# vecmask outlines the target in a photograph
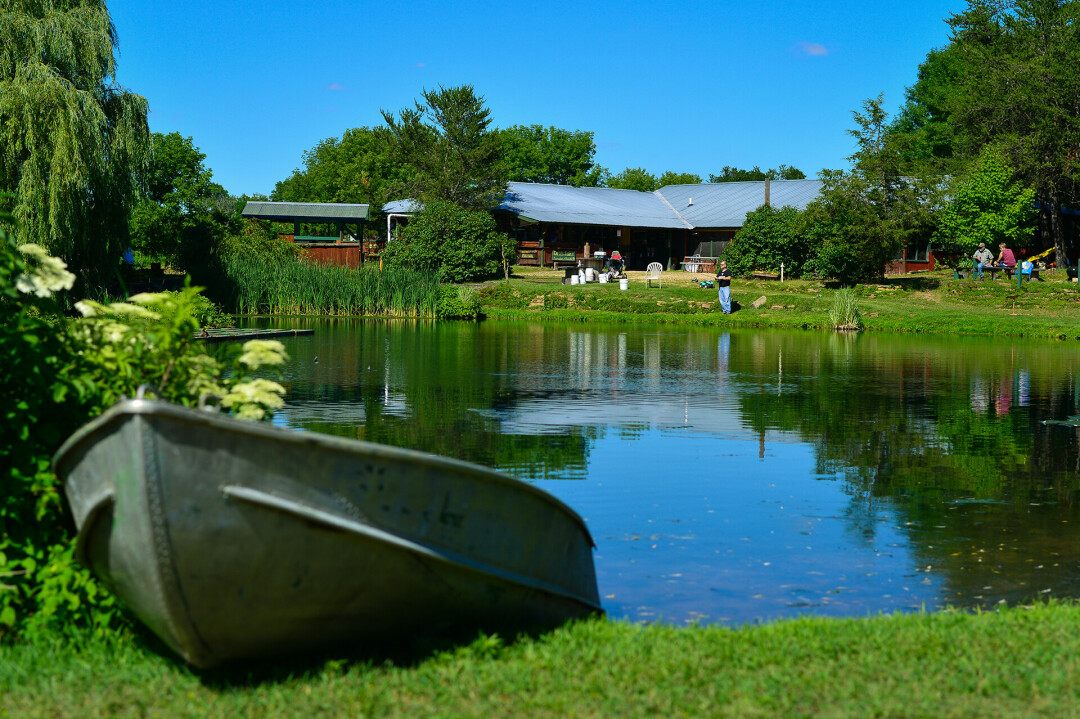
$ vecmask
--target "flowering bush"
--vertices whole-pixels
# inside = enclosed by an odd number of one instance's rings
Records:
[[[0,639],[42,629],[63,630],[90,627],[101,633],[122,620],[117,603],[74,559],[72,544],[74,530],[63,502],[58,481],[51,469],[51,457],[69,434],[124,396],[133,396],[141,384],[154,386],[162,399],[191,406],[207,395],[217,395],[223,410],[240,418],[263,419],[283,403],[284,388],[276,382],[252,376],[259,368],[283,364],[287,358],[282,344],[272,341],[248,341],[228,363],[207,354],[204,344],[195,340],[203,307],[197,288],[188,287],[178,292],[136,295],[125,302],[105,304],[87,300],[75,304],[82,317],[65,318],[55,299],[56,294],[71,288],[75,279],[63,262],[36,245],[18,246],[5,225],[13,223],[11,216],[0,212],[0,468],[0,539]]]

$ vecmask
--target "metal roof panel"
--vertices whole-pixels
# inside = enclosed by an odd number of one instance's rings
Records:
[[[303,220],[318,222],[357,221],[369,219],[369,204],[319,203],[248,201],[241,213],[243,217],[280,221]]]
[[[665,186],[657,191],[696,229],[742,227],[746,214],[764,205],[764,181],[728,182]],[[791,206],[801,210],[820,194],[822,182],[816,179],[770,181],[770,204],[776,208]]]

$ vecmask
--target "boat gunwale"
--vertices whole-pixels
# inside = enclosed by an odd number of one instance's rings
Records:
[[[52,466],[57,475],[64,475],[62,468],[72,453],[110,425],[135,416],[163,416],[188,423],[199,424],[223,431],[237,433],[296,444],[313,445],[348,454],[358,454],[361,449],[371,455],[390,460],[401,460],[435,469],[445,469],[527,492],[559,509],[572,519],[583,532],[591,547],[595,548],[596,544],[583,518],[563,501],[550,493],[525,481],[482,465],[420,451],[356,439],[343,438],[314,432],[294,430],[261,422],[242,420],[214,412],[196,409],[159,400],[130,399],[120,401],[74,432],[53,455]]]

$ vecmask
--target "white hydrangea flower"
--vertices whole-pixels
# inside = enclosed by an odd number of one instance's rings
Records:
[[[139,293],[128,298],[130,302],[141,305],[150,305],[162,302],[169,297],[163,293]]]
[[[111,344],[118,344],[127,337],[131,329],[128,325],[113,321],[106,321],[101,325],[101,329],[104,339]],[[134,344],[135,337],[129,338],[129,344]]]
[[[74,283],[75,275],[67,270],[66,262],[50,255],[39,245],[30,242],[19,247],[20,251],[30,260],[33,266],[29,273],[21,273],[16,279],[16,288],[24,294],[32,294],[38,297],[45,298],[52,296],[56,291],[71,289]]]
[[[102,316],[108,313],[105,306],[93,300],[84,300],[76,302],[75,307],[83,316],[89,318]]]
[[[266,409],[277,409],[284,405],[285,388],[276,382],[260,378],[234,385],[222,399],[222,405],[227,408],[236,410],[236,416],[242,419],[261,420],[266,414]]]
[[[250,340],[243,345],[243,352],[237,361],[254,370],[261,366],[283,365],[289,359],[284,346],[279,340]]]
[[[108,305],[107,310],[113,314],[130,317],[136,319],[140,319],[157,320],[161,318],[160,314],[139,305],[126,302],[117,302]]]

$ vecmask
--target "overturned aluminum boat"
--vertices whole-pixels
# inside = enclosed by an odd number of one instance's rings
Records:
[[[313,650],[333,645],[380,644],[419,636],[475,634],[479,630],[507,633],[555,626],[569,619],[600,612],[590,535],[582,519],[559,500],[529,484],[474,464],[383,445],[282,429],[161,402],[135,398],[116,405],[69,438],[53,459],[78,525],[77,555],[154,631],[188,662],[201,667]]]

